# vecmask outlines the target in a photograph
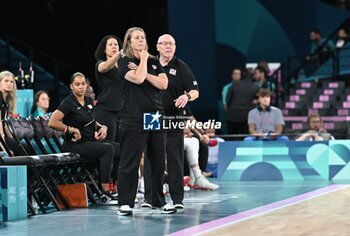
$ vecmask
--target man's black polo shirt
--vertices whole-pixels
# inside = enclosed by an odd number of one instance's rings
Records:
[[[163,67],[168,77],[168,88],[162,91],[162,100],[165,111],[165,114],[170,115],[183,115],[182,109],[176,108],[174,100],[180,96],[184,94],[184,91],[199,90],[198,84],[191,70],[188,65],[178,58],[174,56],[171,61],[167,65]]]

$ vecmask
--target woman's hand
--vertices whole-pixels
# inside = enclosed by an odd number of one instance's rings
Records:
[[[95,133],[95,139],[99,141],[105,140],[107,136],[107,130],[108,130],[107,126],[104,126],[104,125],[96,132]]]
[[[139,52],[140,59],[147,60],[148,60],[149,56],[149,53],[145,50],[143,50]]]
[[[136,63],[130,62],[128,64],[128,68],[131,70],[137,70],[138,66],[139,65],[134,64]]]
[[[206,144],[208,144],[210,139],[208,135],[207,134],[203,134],[200,141]]]
[[[78,142],[81,138],[81,134],[79,129],[73,127],[69,127],[68,130],[70,135],[71,134],[73,136],[71,140],[71,141],[76,142]]]

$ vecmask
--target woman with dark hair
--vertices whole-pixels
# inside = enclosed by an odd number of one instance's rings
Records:
[[[43,90],[40,90],[36,92],[34,96],[34,101],[31,112],[32,116],[43,116],[47,114],[49,106],[49,103],[50,99],[47,91]]]
[[[115,181],[117,177],[118,164],[120,155],[120,148],[118,143],[104,141],[106,138],[108,128],[96,121],[94,114],[93,100],[85,95],[87,87],[84,74],[78,72],[71,77],[70,86],[72,93],[62,101],[58,108],[52,114],[49,121],[49,126],[56,130],[64,132],[65,136],[62,148],[64,152],[72,152],[80,154],[81,158],[92,159],[98,159],[100,167],[100,180],[103,193],[101,197],[101,204],[113,204],[113,200],[116,200],[109,191],[109,183],[112,177]]]
[[[118,72],[118,61],[121,54],[120,50],[121,42],[117,36],[111,35],[106,35],[99,43],[95,52],[95,57],[97,61],[95,68],[95,75],[98,87],[97,93],[96,114],[96,118],[107,126],[109,131],[106,139],[115,142],[119,142],[118,133],[119,113],[121,104],[122,90],[122,79]]]
[[[119,190],[118,201],[119,206],[118,215],[131,215],[137,190],[138,180],[138,170],[142,154],[146,147],[147,153],[146,158],[148,158],[151,164],[152,188],[152,206],[160,210],[161,213],[169,214],[176,212],[176,209],[166,203],[163,193],[163,188],[165,164],[165,156],[166,134],[164,130],[150,130],[149,126],[145,128],[143,125],[144,116],[148,114],[148,118],[155,123],[164,112],[161,96],[161,90],[165,90],[168,85],[168,79],[163,68],[155,57],[151,57],[147,51],[148,47],[146,37],[144,30],[138,27],[134,27],[127,30],[124,38],[123,49],[124,56],[119,60],[119,72],[123,79],[123,101],[120,114],[120,140],[122,153],[119,167],[118,184],[118,192]]]

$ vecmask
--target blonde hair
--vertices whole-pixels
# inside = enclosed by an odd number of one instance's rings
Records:
[[[124,37],[123,46],[123,51],[124,55],[125,55],[130,58],[135,58],[135,55],[133,54],[133,50],[131,46],[131,41],[132,33],[135,31],[139,31],[143,32],[144,35],[146,40],[146,45],[145,49],[146,51],[148,50],[148,46],[147,42],[146,35],[143,29],[139,27],[133,27],[128,29]]]
[[[8,76],[12,77],[13,81],[13,85],[12,89],[8,94],[5,101],[8,105],[8,110],[9,114],[15,114],[16,110],[16,91],[17,89],[14,74],[9,71],[1,71],[0,74],[0,82],[7,76]]]

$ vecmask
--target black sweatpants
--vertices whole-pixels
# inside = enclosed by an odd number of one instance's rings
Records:
[[[183,174],[184,166],[184,137],[183,132],[176,132],[168,131],[167,135],[166,150],[166,155],[167,171],[168,175],[167,178],[167,182],[169,185],[169,191],[174,204],[182,203],[184,198],[184,189],[183,180],[184,172]],[[145,160],[144,165],[145,199],[149,202],[151,202],[150,196],[151,196],[152,183],[150,178],[151,172],[149,167],[149,163]]]
[[[165,149],[166,135],[164,131],[146,131],[139,129],[131,129],[122,125],[121,125],[119,130],[120,135],[121,153],[121,157],[118,174],[118,202],[119,206],[125,205],[129,205],[130,207],[134,207],[134,201],[136,196],[138,184],[138,171],[142,154],[147,146],[147,152],[145,156],[150,162],[151,170],[152,192],[152,205],[155,207],[163,207],[166,203],[162,190],[163,186],[165,163]]]
[[[81,141],[76,143],[68,142],[63,144],[62,149],[65,152],[72,152],[80,154],[80,157],[91,160],[95,160],[99,159],[100,179],[101,183],[110,183],[111,179],[116,180],[118,175],[118,169],[120,158],[121,153],[120,152],[120,148],[119,143],[111,142],[89,141]]]

